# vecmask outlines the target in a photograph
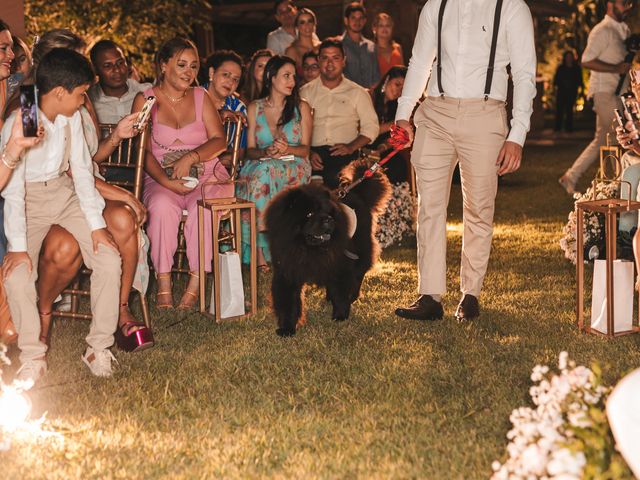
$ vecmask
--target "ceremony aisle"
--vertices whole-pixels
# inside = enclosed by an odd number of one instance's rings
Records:
[[[415,242],[385,250],[377,268],[369,274],[348,322],[333,323],[322,291],[307,289],[307,323],[294,338],[281,339],[275,335],[275,321],[268,307],[268,276],[260,276],[260,310],[253,319],[215,324],[197,314],[152,310],[157,346],[140,354],[115,353],[119,363],[113,379],[91,378],[80,360],[87,323],[60,320],[54,326],[48,374],[31,396],[37,416],[47,411],[44,427],[58,436],[20,435],[0,457],[2,478],[130,478],[368,478],[485,479],[491,475],[491,461],[504,458],[510,411],[529,402],[530,373],[535,364],[554,364],[563,349],[579,364],[601,363],[608,385],[613,383],[625,372],[640,365],[640,336],[630,336],[609,340],[579,333],[575,323],[575,268],[563,256],[558,243],[572,202],[556,180],[580,151],[582,144],[526,147],[523,168],[500,183],[493,250],[481,300],[482,314],[477,321],[461,323],[452,317],[459,298],[457,283],[461,242],[460,186],[453,186],[449,224],[449,291],[444,298],[445,320],[434,322],[407,321],[393,315],[394,307],[414,301],[416,284]],[[15,368],[5,368],[4,379],[9,380]]]

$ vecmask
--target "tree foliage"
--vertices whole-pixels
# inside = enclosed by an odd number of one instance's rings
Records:
[[[192,36],[194,25],[203,25],[211,20],[211,7],[207,0],[157,0],[151,1],[129,0],[24,0],[27,32],[31,35],[38,35],[55,28],[67,28],[82,36],[90,47],[101,39],[111,39],[120,44],[136,61],[136,65],[144,76],[153,76],[153,54],[163,42],[175,36]]]

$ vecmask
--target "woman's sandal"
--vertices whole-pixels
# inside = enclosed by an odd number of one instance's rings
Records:
[[[266,264],[258,265],[257,267],[258,271],[263,274],[267,274],[271,272],[271,268],[270,268],[269,264],[265,263]]]
[[[182,310],[190,310],[196,306],[198,300],[199,292],[193,292],[189,290],[187,286],[177,307],[177,309]],[[199,278],[199,275],[189,272],[189,275],[196,278]]]
[[[153,346],[154,344],[154,340],[152,332],[143,322],[129,321],[121,325],[119,323],[115,335],[116,342],[119,348],[124,351],[129,353],[140,351]],[[128,311],[128,303],[120,304],[120,308],[126,307]]]
[[[168,309],[173,308],[173,298],[171,288],[167,291],[158,291],[156,294],[156,307],[160,309]],[[156,279],[167,278],[171,279],[171,272],[167,273],[156,274]],[[170,299],[169,302],[161,302],[161,297],[166,297],[167,295]]]

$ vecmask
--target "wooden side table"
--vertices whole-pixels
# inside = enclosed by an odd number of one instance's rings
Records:
[[[250,311],[243,315],[232,318],[243,318],[256,313],[257,309],[257,249],[256,214],[255,203],[235,197],[217,199],[203,199],[198,201],[198,227],[199,249],[199,299],[200,313],[215,319],[216,323],[221,320],[220,303],[220,268],[218,255],[220,247],[219,224],[222,217],[228,218],[231,223],[231,239],[233,248],[242,259],[241,222],[241,215],[243,211],[248,210],[250,218],[250,303]],[[206,309],[206,278],[204,261],[205,255],[204,228],[205,214],[211,215],[213,274],[213,287],[215,307],[215,315],[211,315]]]
[[[635,326],[630,330],[619,332],[614,332],[614,295],[613,262],[617,256],[617,216],[621,213],[640,210],[640,202],[615,198],[613,199],[591,200],[576,203],[577,217],[576,240],[576,251],[577,255],[576,264],[577,288],[577,319],[579,329],[588,333],[592,333],[612,338],[640,331],[640,326]],[[583,236],[584,224],[584,212],[593,212],[605,214],[606,266],[606,291],[607,313],[607,333],[604,334],[584,324],[584,240]],[[640,308],[637,316],[640,322]]]

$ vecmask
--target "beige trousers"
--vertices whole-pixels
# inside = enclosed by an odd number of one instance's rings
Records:
[[[615,130],[617,123],[615,123],[614,108],[622,109],[622,103],[619,97],[612,93],[608,93],[600,92],[593,95],[593,109],[596,114],[596,126],[594,138],[587,146],[566,172],[569,179],[575,187],[580,178],[593,163],[599,160],[600,156],[600,146],[607,146],[607,134],[609,134],[609,139],[610,145],[617,145]]]
[[[497,190],[497,158],[508,131],[505,103],[491,99],[463,99],[428,97],[420,106],[415,115],[416,132],[411,160],[416,172],[419,204],[417,236],[419,285],[419,294],[442,295],[446,290],[446,230],[447,212],[452,176],[457,163],[460,167],[463,201],[463,238],[461,268],[461,292],[479,296],[488,263],[491,246],[495,197]]]
[[[101,244],[97,254],[94,253],[91,232],[76,195],[72,179],[65,174],[58,178],[47,182],[31,182],[26,184],[26,196],[27,250],[33,266],[30,274],[24,264],[16,268],[4,282],[10,309],[18,334],[18,344],[21,362],[42,357],[46,351],[46,345],[39,340],[40,332],[40,321],[37,306],[36,285],[39,255],[43,241],[51,226],[57,224],[68,230],[78,242],[84,262],[88,268],[92,269],[91,280],[91,302],[92,320],[86,341],[93,348],[99,350],[110,347],[114,340],[113,335],[117,326],[119,310],[119,295],[121,276],[121,261],[119,253],[111,248]]]

